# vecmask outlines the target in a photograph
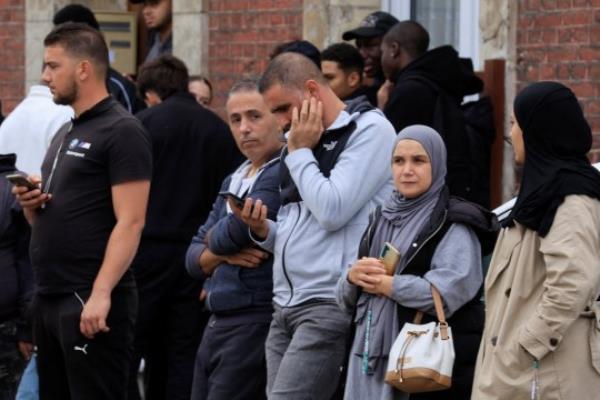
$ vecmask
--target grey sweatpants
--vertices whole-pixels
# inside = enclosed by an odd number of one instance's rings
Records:
[[[274,304],[274,313],[266,343],[267,381],[267,395],[270,400],[321,400],[329,400],[336,390],[338,385],[342,368],[346,360],[348,333],[352,316],[340,310],[334,300],[326,300],[312,301],[293,307],[281,307]]]

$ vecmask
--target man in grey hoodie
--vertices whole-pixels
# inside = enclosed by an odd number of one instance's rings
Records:
[[[336,280],[356,256],[360,238],[367,225],[369,212],[392,191],[392,183],[389,162],[395,136],[393,128],[380,111],[365,102],[346,106],[331,90],[319,69],[306,57],[293,53],[284,53],[272,60],[260,81],[259,88],[267,104],[276,117],[287,138],[287,145],[281,156],[281,206],[276,221],[266,220],[267,210],[260,200],[247,200],[241,213],[244,220],[251,228],[255,240],[260,246],[274,254],[273,276],[274,282],[274,314],[266,344],[267,374],[267,394],[270,399],[329,399],[335,391],[346,356],[346,344],[351,317],[339,309],[335,302]]]

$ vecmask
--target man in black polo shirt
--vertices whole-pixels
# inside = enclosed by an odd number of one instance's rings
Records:
[[[41,188],[32,190],[17,186],[14,190],[32,227],[32,235],[30,251],[36,279],[36,291],[33,310],[34,336],[38,349],[38,367],[41,399],[126,399],[127,385],[137,307],[137,295],[133,275],[128,269],[137,249],[144,222],[150,183],[152,164],[150,144],[143,127],[108,94],[105,83],[108,64],[106,44],[99,32],[83,24],[68,23],[56,27],[45,39],[43,79],[51,89],[55,103],[71,105],[75,112],[75,119],[60,129],[49,148],[42,166]],[[39,184],[39,178],[30,177],[33,182]]]

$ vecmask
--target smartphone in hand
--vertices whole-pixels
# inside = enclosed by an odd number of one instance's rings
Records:
[[[27,177],[22,174],[18,173],[14,173],[12,174],[8,174],[6,175],[6,179],[10,181],[13,185],[22,187],[26,187],[27,189],[31,191],[32,190],[39,189],[39,187],[28,179]]]
[[[387,275],[393,276],[395,272],[396,266],[401,256],[400,252],[389,242],[385,242],[381,252],[379,258],[384,265]]]
[[[245,198],[242,198],[230,192],[226,191],[221,191],[223,192],[219,192],[219,195],[223,197],[227,200],[231,200],[234,206],[239,209],[243,209],[245,202]]]

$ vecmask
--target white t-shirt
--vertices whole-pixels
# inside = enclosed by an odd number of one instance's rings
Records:
[[[40,174],[41,165],[48,147],[54,135],[62,125],[71,119],[74,113],[71,107],[58,105],[53,102],[51,93],[48,87],[40,85],[35,85],[30,88],[28,96],[13,110],[0,126],[0,154],[16,153],[17,157],[16,165],[18,169],[29,174]]]
[[[242,174],[243,178],[238,180],[232,178],[232,182],[230,186],[229,190],[236,195],[242,198],[246,196],[250,190],[250,189],[257,178],[258,173],[251,177],[245,177],[248,172],[251,166],[249,165],[237,171]],[[227,214],[233,213],[228,202],[227,205]]]

